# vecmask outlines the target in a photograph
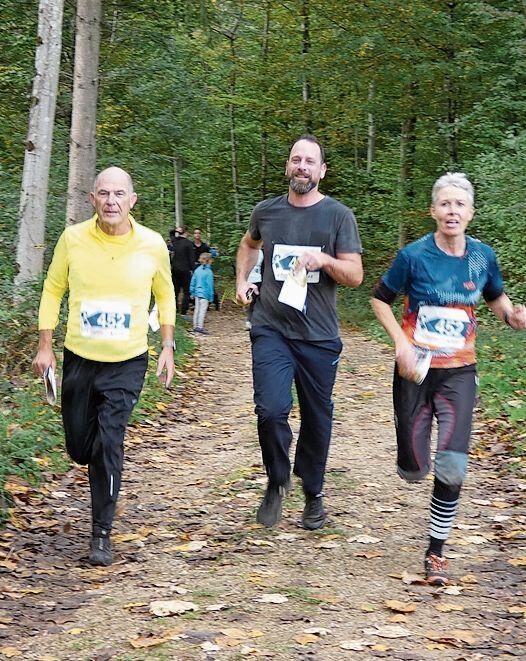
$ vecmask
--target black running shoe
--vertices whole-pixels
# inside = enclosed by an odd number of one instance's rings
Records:
[[[425,572],[427,582],[431,585],[442,586],[450,583],[450,577],[448,571],[448,563],[446,559],[433,553],[426,555],[424,562]]]
[[[91,540],[89,557],[88,558],[90,564],[96,566],[108,566],[112,564],[113,560],[113,555],[111,549],[110,536],[99,537],[93,536]]]
[[[309,530],[315,530],[323,527],[327,519],[327,515],[324,509],[322,495],[314,496],[305,492],[305,506],[302,515],[301,523],[303,527]]]
[[[282,516],[282,501],[285,494],[285,488],[281,486],[277,487],[269,485],[261,502],[258,509],[256,518],[257,522],[266,527],[272,527],[280,521]]]

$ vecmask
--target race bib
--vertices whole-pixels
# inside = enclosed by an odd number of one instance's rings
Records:
[[[293,270],[297,259],[305,252],[321,252],[321,246],[297,246],[282,244],[275,244],[272,259],[272,265],[274,276],[277,281],[285,281],[286,277],[290,270]],[[307,283],[319,283],[320,275],[320,271],[309,271],[307,274]]]
[[[462,349],[465,345],[467,334],[471,324],[469,317],[464,309],[435,306],[420,306],[413,338],[417,344],[452,350]]]
[[[98,339],[126,340],[129,338],[131,317],[131,308],[128,303],[105,301],[84,301],[81,303],[80,318],[80,331],[82,337]]]

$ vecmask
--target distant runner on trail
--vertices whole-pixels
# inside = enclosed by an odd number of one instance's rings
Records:
[[[241,240],[237,256],[237,301],[246,305],[252,296],[257,296],[251,319],[251,332],[254,390],[260,447],[268,478],[266,493],[257,511],[257,521],[270,528],[281,520],[282,502],[290,477],[289,448],[293,437],[287,420],[293,404],[291,389],[295,381],[301,416],[301,423],[294,464],[294,473],[301,479],[305,497],[302,525],[308,529],[322,528],[326,520],[322,497],[323,482],[330,441],[333,411],[332,394],[342,344],[339,338],[336,311],[336,295],[337,283],[357,288],[362,281],[361,244],[355,219],[351,209],[318,191],[318,186],[326,171],[324,149],[313,135],[303,135],[293,143],[284,171],[289,182],[288,194],[260,202],[253,210],[248,231]],[[263,280],[261,290],[247,279],[257,260],[261,247],[264,253]]]
[[[166,371],[166,386],[170,385],[174,370],[174,346],[175,302],[167,246],[160,235],[136,222],[129,213],[137,198],[130,175],[120,168],[112,167],[102,171],[96,178],[90,197],[96,212],[91,219],[67,228],[59,238],[44,284],[39,313],[39,350],[32,364],[36,373],[42,375],[51,366],[55,371],[56,361],[52,345],[53,330],[57,326],[62,296],[69,290],[67,330],[64,345],[62,392],[62,411],[67,451],[75,462],[88,465],[92,507],[92,533],[89,560],[92,565],[108,565],[112,563],[110,536],[120,486],[124,455],[123,444],[127,422],[141,391],[148,360],[147,345],[148,312],[152,291],[158,306],[163,348],[158,359],[157,376]]]
[[[393,386],[393,397],[398,450],[397,463],[398,474],[410,483],[424,479],[431,469],[430,442],[432,421],[435,416],[438,423],[438,445],[435,459],[428,546],[424,562],[427,581],[435,586],[449,583],[447,562],[443,555],[443,546],[448,537],[457,511],[461,487],[466,473],[473,412],[477,384],[475,346],[476,327],[475,308],[481,296],[496,316],[515,329],[526,329],[526,309],[524,305],[513,305],[504,291],[503,281],[494,251],[486,245],[464,233],[475,212],[473,187],[463,173],[447,173],[439,178],[433,186],[430,213],[436,223],[436,231],[402,248],[374,290],[372,303],[376,316],[395,343],[396,359]],[[402,326],[398,323],[390,307],[399,292],[405,293]]]

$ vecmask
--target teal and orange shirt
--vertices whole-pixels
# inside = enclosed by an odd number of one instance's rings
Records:
[[[460,257],[448,255],[437,246],[432,232],[423,237],[400,250],[388,271],[382,277],[383,284],[394,293],[404,293],[402,328],[412,343],[433,352],[431,367],[438,368],[458,367],[476,363],[475,342],[477,326],[475,308],[482,295],[487,302],[497,299],[504,291],[503,281],[495,253],[488,245],[466,235],[466,252]]]

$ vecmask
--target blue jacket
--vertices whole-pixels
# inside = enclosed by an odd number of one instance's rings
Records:
[[[196,268],[192,276],[190,287],[190,293],[193,297],[209,299],[207,300],[213,303],[214,297],[214,278],[212,268],[207,264],[203,264]]]

